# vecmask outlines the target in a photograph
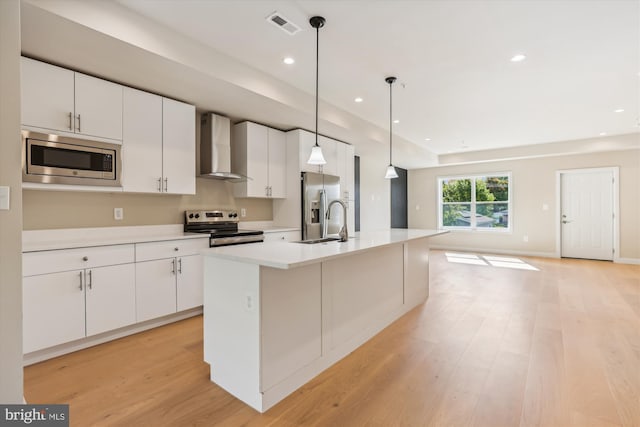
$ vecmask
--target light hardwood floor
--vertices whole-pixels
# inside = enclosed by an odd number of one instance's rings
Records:
[[[445,252],[431,251],[431,294],[427,303],[414,309],[361,347],[264,414],[257,413],[209,381],[209,368],[202,360],[202,317],[197,317],[78,352],[25,368],[25,394],[29,403],[70,403],[71,426],[365,426],[482,426],[493,427],[530,426],[587,427],[640,426],[640,266],[620,265],[597,261],[520,258],[524,263],[513,262],[513,257],[473,258],[466,254],[448,257]]]

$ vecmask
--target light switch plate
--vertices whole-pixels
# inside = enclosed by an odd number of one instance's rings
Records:
[[[123,220],[123,208],[114,208],[114,219],[117,220]]]
[[[9,210],[10,208],[10,187],[6,186],[0,186],[0,210]]]

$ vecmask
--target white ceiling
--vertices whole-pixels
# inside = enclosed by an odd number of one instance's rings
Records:
[[[389,111],[389,89],[383,78],[389,75],[398,76],[398,82],[394,86],[394,117],[401,121],[392,130],[401,138],[440,154],[463,150],[477,150],[524,145],[638,132],[640,93],[640,2],[607,0],[531,1],[415,1],[173,0],[118,0],[122,5],[308,94],[314,94],[315,62],[315,31],[308,23],[309,16],[320,15],[326,18],[326,26],[320,30],[320,96],[322,100],[388,131]],[[292,37],[264,20],[274,11],[278,11],[304,29]],[[518,52],[527,55],[525,62],[513,63],[509,59]],[[281,63],[284,56],[293,56],[297,62],[291,67]],[[361,104],[353,101],[358,95],[365,100]]]

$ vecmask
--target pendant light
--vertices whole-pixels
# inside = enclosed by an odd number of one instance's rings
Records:
[[[392,84],[396,81],[396,77],[386,77],[385,80],[389,85],[390,95],[390,104],[389,127],[389,164],[386,170],[385,179],[389,179],[398,178],[397,172],[395,168],[392,164]]]
[[[321,147],[318,144],[318,85],[319,77],[318,79],[319,69],[319,28],[323,27],[325,22],[325,18],[318,16],[313,16],[309,21],[312,27],[316,29],[316,81],[315,96],[316,94],[315,103],[315,145],[313,146],[307,163],[313,165],[323,165],[327,163],[322,153]]]

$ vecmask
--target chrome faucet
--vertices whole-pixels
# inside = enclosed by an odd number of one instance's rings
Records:
[[[327,209],[326,217],[328,221],[330,218],[331,207],[336,203],[340,204],[343,209],[343,225],[340,229],[338,234],[342,243],[348,241],[347,218],[347,205],[341,200],[337,199],[330,202]]]

